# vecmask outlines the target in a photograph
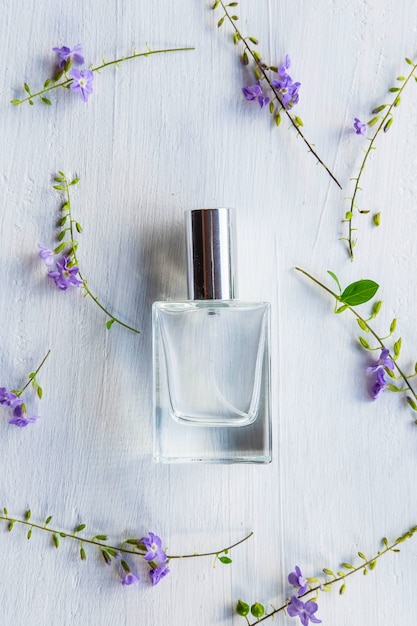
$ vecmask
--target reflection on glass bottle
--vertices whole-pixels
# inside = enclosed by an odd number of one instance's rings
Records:
[[[158,302],[153,305],[154,393],[155,459],[163,461],[250,462],[269,462],[271,458],[269,382],[269,327],[270,305],[266,303],[251,303],[234,300],[235,286],[233,251],[233,227],[231,210],[222,208],[187,212],[187,233],[190,300],[175,303]]]

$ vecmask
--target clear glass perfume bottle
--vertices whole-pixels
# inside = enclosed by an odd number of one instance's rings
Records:
[[[154,410],[154,460],[166,462],[203,461],[208,462],[251,462],[266,463],[271,461],[269,322],[270,304],[245,302],[235,299],[234,224],[232,209],[224,208],[191,210],[186,213],[189,300],[178,302],[156,302],[153,306]]]

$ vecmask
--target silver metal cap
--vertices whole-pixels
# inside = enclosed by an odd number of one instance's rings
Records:
[[[225,208],[215,208],[186,211],[187,264],[188,268],[188,296],[190,300],[229,300],[236,297],[235,268],[235,230],[233,209]]]

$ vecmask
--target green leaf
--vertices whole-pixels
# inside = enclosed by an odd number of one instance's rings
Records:
[[[412,60],[408,58],[405,58],[405,61],[410,65],[414,65]]]
[[[56,549],[57,548],[59,547],[59,538],[57,534],[55,532],[53,535],[53,541]]]
[[[396,358],[399,356],[401,349],[402,340],[400,337],[394,344],[394,358]]]
[[[46,520],[45,521],[44,526],[47,526],[51,521],[52,520],[52,516],[48,516]]]
[[[34,529],[30,528],[28,531],[27,536],[27,538],[29,541],[32,535],[32,530]]]
[[[392,87],[387,91],[394,93],[400,91],[400,88],[396,87]]]
[[[347,305],[342,305],[342,306],[336,309],[335,312],[337,314],[339,314],[343,312],[348,308]]]
[[[386,123],[383,129],[384,132],[387,132],[392,125],[393,121],[393,120],[392,116]]]
[[[364,279],[350,284],[344,290],[339,299],[345,304],[351,306],[356,306],[364,303],[370,300],[376,293],[379,287],[377,283],[368,279]]]
[[[42,388],[38,385],[37,390],[37,394],[40,400],[41,399],[42,399],[43,392]]]
[[[376,116],[367,122],[367,125],[371,127],[375,125],[378,121],[380,119],[379,116]]]
[[[327,568],[323,568],[323,572],[327,575],[332,576],[334,577],[335,575],[333,571]]]
[[[228,564],[232,563],[232,559],[226,556],[221,556],[223,557],[219,557],[219,561],[224,564]]]
[[[365,322],[362,319],[358,318],[356,320],[361,329],[365,332],[369,333],[369,329]]]
[[[280,125],[281,121],[281,116],[279,112],[275,115],[275,125],[278,127]]]
[[[216,0],[216,2],[212,5],[212,9],[214,10],[217,9],[218,5],[219,7],[220,1],[221,0]]]
[[[381,302],[383,301],[376,301],[373,307],[372,316],[374,318],[376,317],[381,309],[383,303]]]
[[[111,563],[111,558],[107,551],[103,549],[102,548],[101,552],[104,559],[106,563],[106,564],[110,565]]]
[[[78,233],[81,233],[82,232],[82,228],[80,224],[78,223],[80,222],[75,222],[75,226]]]
[[[102,541],[107,541],[108,538],[107,535],[97,535],[92,539]]]
[[[47,105],[51,105],[52,103],[50,99],[46,97],[42,97],[41,95],[41,99],[43,103]]]
[[[408,395],[406,399],[411,408],[415,411],[417,411],[417,404],[414,399],[413,399],[410,397]]]
[[[248,604],[241,600],[238,600],[236,607],[236,613],[241,616],[247,616],[250,610],[250,608]]]
[[[265,611],[264,606],[261,604],[257,602],[251,606],[251,613],[254,617],[259,618],[263,616]]]
[[[237,32],[236,31],[233,35],[233,41],[235,45],[239,42],[240,38],[240,34]]]
[[[13,529],[15,522],[13,519],[8,525],[8,530],[10,533]]]
[[[245,49],[241,57],[242,62],[246,67],[249,63],[249,58],[247,53]]]
[[[354,569],[354,566],[351,564],[347,562],[343,562],[342,565],[345,569],[352,570]]]
[[[387,105],[386,104],[382,104],[375,108],[372,112],[373,114],[377,114],[381,112],[383,109],[387,107]]]
[[[86,560],[86,554],[84,549],[82,545],[80,548],[80,556],[81,560]]]
[[[30,96],[31,94],[31,92],[29,87],[27,83],[24,83],[24,89]]]
[[[50,78],[47,78],[44,83],[44,89],[48,89],[47,88],[51,83],[52,82]]]
[[[392,334],[396,329],[397,324],[397,320],[398,319],[394,318],[391,323],[390,328],[390,334]]]
[[[380,224],[380,216],[381,216],[380,212],[378,212],[374,214],[373,218],[373,222],[375,226],[379,226]]]
[[[21,104],[21,101],[17,99],[14,99],[10,101],[13,105],[16,105]]]
[[[303,122],[301,118],[298,116],[294,116],[294,120],[296,124],[298,127],[302,127],[303,126]]]
[[[386,387],[389,391],[396,393],[403,391],[394,385],[392,384],[391,384],[387,384]]]
[[[78,183],[80,179],[81,178],[77,177],[73,179],[69,184],[71,187],[71,185],[75,185],[78,184]]]
[[[28,521],[31,517],[31,510],[28,510],[25,515],[25,520]]]
[[[361,552],[358,552],[358,556],[365,561],[367,561],[368,560],[366,556]]]
[[[217,25],[219,29],[223,24],[225,19],[224,15],[221,19],[220,17],[220,20],[219,20]]]
[[[382,542],[387,549],[389,547],[389,543],[387,538],[385,536],[382,540]]]
[[[339,594],[342,595],[343,595],[346,589],[346,585],[347,584],[343,583],[340,588],[339,590]]]
[[[106,322],[106,328],[109,329],[110,329],[113,324],[114,324],[115,320],[114,318],[111,319]]]
[[[86,528],[86,524],[81,524],[77,526],[76,526],[74,530],[74,533],[76,533],[80,532]]]
[[[370,350],[371,349],[370,345],[363,336],[359,336],[359,340],[363,348]]]
[[[249,37],[249,41],[251,41],[254,45],[258,45],[259,43],[258,39],[257,39],[254,37]]]

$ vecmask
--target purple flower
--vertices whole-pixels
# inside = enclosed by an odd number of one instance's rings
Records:
[[[169,568],[165,565],[162,565],[158,567],[150,570],[149,575],[151,579],[152,583],[152,587],[159,583],[160,580],[164,577],[170,572]]]
[[[58,54],[59,60],[59,67],[63,69],[67,64],[68,60],[72,61],[72,60],[80,64],[84,63],[84,58],[81,53],[82,53],[82,45],[77,43],[72,50],[66,46],[62,46],[61,48],[55,47],[52,50]]]
[[[73,68],[69,71],[69,75],[72,79],[70,86],[71,90],[79,92],[84,102],[87,102],[88,97],[93,91],[92,83],[94,75],[91,69],[80,70]]]
[[[278,67],[278,73],[283,77],[287,75],[287,71],[289,68],[291,64],[290,58],[288,54],[287,53],[285,60],[285,61],[282,65]]]
[[[375,374],[375,381],[370,392],[370,394],[373,399],[377,399],[379,395],[383,392],[387,384],[385,377],[384,369],[378,369]]]
[[[389,351],[387,348],[383,348],[381,351],[380,357],[376,364],[376,365],[367,368],[366,372],[376,372],[385,368],[392,370],[394,369],[394,364],[393,360],[389,357]]]
[[[167,556],[162,547],[162,542],[161,538],[152,532],[149,532],[149,537],[144,537],[140,540],[143,545],[147,550],[147,552],[144,556],[145,561],[158,561],[161,563],[165,563],[167,560]]]
[[[356,116],[354,119],[354,124],[353,124],[356,134],[364,136],[366,136],[367,132],[367,126],[366,124],[361,122]]]
[[[302,626],[308,626],[310,620],[313,623],[321,623],[321,621],[313,615],[318,609],[317,603],[312,601],[308,601],[305,603],[301,600],[295,596],[292,596],[289,604],[287,608],[287,613],[292,617],[299,617],[301,622]]]
[[[292,78],[288,74],[284,74],[280,80],[272,80],[273,86],[277,88],[280,94],[281,99],[282,103],[287,110],[299,102],[299,89],[302,83],[298,82],[293,82]]]
[[[54,261],[54,255],[53,251],[45,247],[40,244],[38,244],[39,249],[40,247],[39,257],[44,260],[46,266],[48,266],[48,267],[52,265]]]
[[[19,406],[22,404],[22,400],[13,392],[7,390],[6,388],[2,387],[0,390],[0,404],[14,408]]]
[[[121,584],[125,586],[129,586],[130,585],[135,584],[139,581],[139,577],[134,574],[131,572],[126,572],[122,578],[121,580]]]
[[[69,258],[64,256],[60,260],[55,263],[56,269],[48,272],[48,276],[54,280],[57,287],[62,290],[65,290],[72,286],[77,287],[82,284],[82,281],[78,279],[76,275],[79,270],[77,266],[68,267]]]
[[[259,80],[255,85],[249,86],[244,86],[242,89],[245,99],[251,101],[258,101],[261,108],[262,108],[270,102],[269,98],[264,95],[262,89],[261,83]]]
[[[9,424],[15,425],[21,428],[26,427],[30,423],[37,421],[40,417],[36,416],[27,417],[25,408],[21,405],[19,405],[14,408],[13,414],[13,418],[9,419]]]
[[[290,573],[288,576],[288,582],[294,586],[299,588],[298,591],[298,596],[302,595],[306,592],[308,588],[307,581],[303,576],[301,571],[299,567],[295,565],[295,571]]]

